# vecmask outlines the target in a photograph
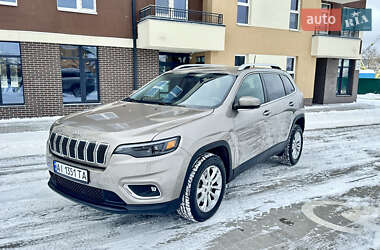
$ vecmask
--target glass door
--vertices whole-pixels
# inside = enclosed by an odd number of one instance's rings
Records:
[[[173,8],[175,9],[173,14],[174,19],[187,19],[187,11],[186,13],[187,7],[187,0],[172,0],[173,4]]]
[[[331,4],[326,3],[322,3],[321,6],[322,12],[328,16],[330,16]],[[321,24],[321,31],[320,29],[319,33],[322,34],[328,35],[329,33],[329,25],[327,24]]]
[[[169,17],[169,10],[170,6],[169,4],[169,0],[156,0],[156,5],[155,14],[156,16]]]
[[[167,17],[168,17],[172,19],[187,19],[188,0],[156,0],[156,16]]]

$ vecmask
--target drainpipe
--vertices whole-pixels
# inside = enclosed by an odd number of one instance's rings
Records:
[[[137,62],[137,33],[136,6],[136,0],[132,0],[132,24],[133,42],[133,90],[136,90],[138,86],[137,71],[138,67]]]

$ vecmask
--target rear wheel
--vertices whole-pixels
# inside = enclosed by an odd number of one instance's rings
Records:
[[[291,165],[296,165],[299,160],[301,156],[303,147],[303,131],[302,129],[299,125],[295,124],[291,132],[284,152],[281,157],[284,164]]]
[[[211,153],[206,153],[197,158],[192,167],[192,170],[187,180],[185,189],[180,206],[177,211],[179,215],[180,215],[186,219],[193,221],[201,222],[206,220],[215,214],[219,207],[224,195],[226,182],[226,175],[223,162],[219,156]]]

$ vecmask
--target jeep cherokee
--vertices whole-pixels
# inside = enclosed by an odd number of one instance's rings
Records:
[[[58,120],[52,125],[47,146],[47,160],[50,176],[49,184],[50,188],[67,198],[96,208],[116,213],[142,213],[147,214],[168,213],[176,210],[184,218],[194,221],[203,221],[211,217],[219,208],[225,192],[226,184],[248,167],[276,155],[286,164],[295,165],[301,156],[305,123],[304,112],[304,98],[289,74],[275,66],[246,64],[239,67],[232,67],[216,65],[183,65],[159,76],[123,100],[108,104],[89,110],[69,115]]]

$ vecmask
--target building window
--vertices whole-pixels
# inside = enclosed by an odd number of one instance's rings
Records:
[[[341,59],[339,60],[338,69],[337,89],[336,94],[339,95],[351,95],[351,91],[352,87],[353,77],[355,66],[355,60],[345,60]]]
[[[300,6],[300,1],[298,0],[291,0],[290,14],[290,18],[289,27],[291,30],[298,30],[299,28],[299,24]]]
[[[331,8],[331,4],[327,3],[321,3],[321,8],[325,14],[326,13],[329,17],[330,16]],[[317,32],[320,34],[329,34],[329,24],[321,24],[320,27],[320,31]]]
[[[0,5],[6,5],[13,6],[17,6],[17,0],[0,0]]]
[[[92,14],[96,14],[96,0],[57,0],[57,6],[58,10],[63,11],[77,12],[84,13]]]
[[[236,55],[235,58],[235,66],[240,66],[244,64],[245,64],[245,60],[246,56],[244,55]]]
[[[237,23],[240,24],[248,24],[249,16],[249,0],[238,0],[237,13]]]
[[[294,79],[295,79],[296,63],[296,58],[294,57],[287,57],[286,70],[292,77]]]
[[[205,56],[197,56],[196,59],[196,64],[205,64]]]
[[[84,46],[60,45],[61,59],[62,88],[63,92],[63,103],[88,103],[99,102],[99,90],[98,71],[97,48],[89,46]]]
[[[1,86],[0,105],[24,104],[23,80],[22,73],[21,61],[20,48],[19,43],[4,42],[0,42],[0,82]]]

